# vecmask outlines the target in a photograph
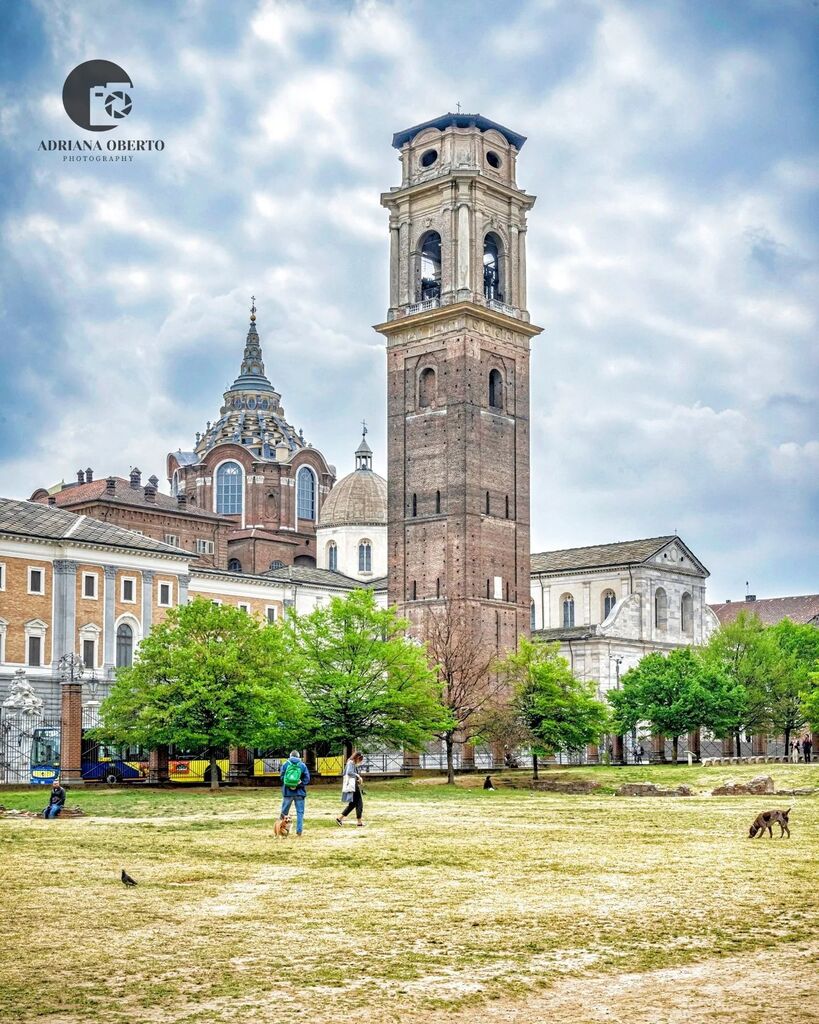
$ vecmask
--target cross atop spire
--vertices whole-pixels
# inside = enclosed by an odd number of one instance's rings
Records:
[[[365,437],[368,431],[366,420],[362,420],[362,438]]]
[[[251,322],[255,323],[256,317],[255,295],[251,297],[252,301],[251,312],[250,318]]]

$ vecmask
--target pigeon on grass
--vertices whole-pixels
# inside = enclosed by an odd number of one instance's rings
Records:
[[[121,880],[124,885],[133,887],[139,884],[122,868],[121,876]]]

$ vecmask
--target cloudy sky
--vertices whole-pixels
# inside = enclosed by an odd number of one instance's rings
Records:
[[[710,599],[742,597],[746,578],[759,596],[814,593],[819,589],[819,456],[817,326],[817,194],[819,190],[819,2],[815,0],[568,0],[299,3],[135,0],[127,4],[24,0],[0,5],[1,258],[0,267],[0,494],[23,497],[90,464],[99,476],[140,468],[163,478],[166,451],[191,447],[194,433],[218,415],[222,391],[238,372],[251,293],[256,294],[266,366],[290,419],[344,473],[352,468],[361,417],[367,417],[378,470],[385,472],[385,362],[382,341],[371,329],[386,313],[388,233],[378,194],[400,180],[391,133],[462,105],[529,136],[518,165],[519,185],[538,196],[529,229],[529,311],[545,333],[534,342],[532,390],[533,548],[539,550],[678,532],[711,570]],[[117,62],[134,81],[134,110],[120,136],[166,140],[164,153],[137,155],[131,165],[63,163],[59,154],[38,151],[39,140],[97,138],[70,123],[60,102],[64,78],[77,63],[96,58]]]

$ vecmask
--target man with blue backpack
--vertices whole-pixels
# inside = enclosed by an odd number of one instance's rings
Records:
[[[296,808],[296,835],[301,837],[303,828],[304,810],[306,795],[306,787],[310,782],[310,773],[306,765],[301,759],[298,751],[293,750],[287,760],[282,763],[280,772],[282,781],[282,798],[281,817],[285,819],[294,801]]]

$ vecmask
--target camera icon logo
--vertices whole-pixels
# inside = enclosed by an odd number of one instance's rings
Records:
[[[95,132],[108,131],[115,128],[131,114],[133,106],[133,83],[123,68],[109,61],[93,60],[79,65],[70,72],[64,83],[62,99],[67,114],[74,123],[85,130]]]
[[[107,83],[102,86],[92,86],[89,91],[89,122],[92,127],[112,127],[116,121],[123,119],[129,115],[132,109],[132,100],[128,90],[132,87],[130,82]]]

